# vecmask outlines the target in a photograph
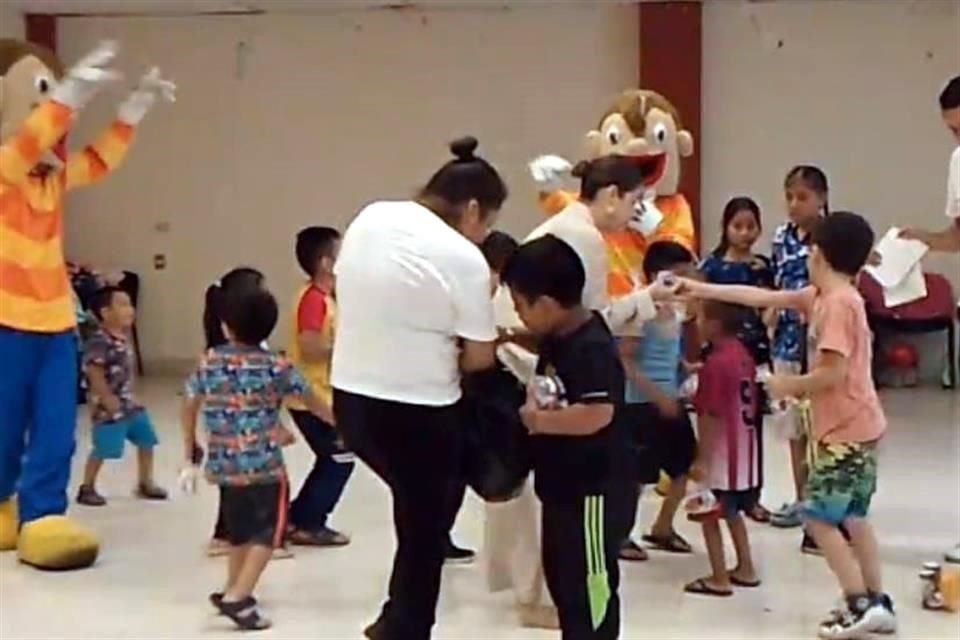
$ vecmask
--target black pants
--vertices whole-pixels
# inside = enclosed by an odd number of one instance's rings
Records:
[[[392,493],[394,522],[397,545],[389,587],[389,596],[375,625],[375,637],[385,640],[427,640],[431,636],[445,555],[445,544],[452,519],[450,505],[460,479],[460,464],[462,453],[462,433],[458,423],[459,412],[457,406],[433,407],[392,402],[335,390],[334,403],[336,407],[339,428],[348,447],[388,485]]]
[[[291,416],[315,457],[314,465],[301,487],[290,508],[290,523],[294,528],[307,531],[318,531],[327,525],[327,519],[342,496],[346,484],[354,468],[353,455],[338,445],[339,436],[335,428],[308,411],[290,410]]]
[[[610,640],[618,638],[620,630],[619,579],[618,554],[624,536],[623,515],[620,511],[624,496],[617,495],[598,495],[562,501],[544,500],[542,507],[542,560],[545,578],[549,591],[558,611],[563,640]]]

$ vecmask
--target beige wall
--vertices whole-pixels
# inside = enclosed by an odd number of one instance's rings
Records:
[[[22,38],[24,35],[24,24],[22,15],[18,9],[8,0],[0,0],[0,37],[7,38]]]
[[[633,84],[637,71],[635,9],[622,7],[575,8],[559,5],[548,10],[433,12],[423,25],[418,14],[389,12],[246,18],[65,19],[59,26],[64,57],[71,60],[102,37],[117,37],[124,45],[123,63],[133,72],[154,61],[181,84],[180,102],[152,115],[125,169],[102,187],[75,195],[70,207],[69,248],[72,256],[139,270],[145,278],[142,331],[148,358],[186,357],[200,345],[198,327],[203,289],[217,274],[236,264],[249,263],[265,270],[282,302],[288,302],[299,277],[291,255],[292,234],[303,224],[345,225],[357,208],[373,198],[406,196],[444,159],[444,142],[465,131],[479,135],[483,151],[504,171],[514,191],[503,218],[506,229],[521,234],[539,219],[524,166],[529,157],[546,150],[576,156],[581,136],[611,94]],[[957,2],[857,0],[756,3],[754,24],[740,2],[719,0],[704,5],[703,221],[706,247],[715,242],[722,206],[731,194],[752,194],[764,207],[768,232],[783,218],[781,187],[784,171],[800,161],[821,164],[831,177],[833,205],[865,212],[881,232],[894,221],[942,227],[947,158],[952,144],[940,121],[935,97],[947,76],[960,70]],[[81,121],[81,133],[94,131],[105,119],[119,92],[100,100]],[[960,270],[956,257],[930,260],[930,266],[951,275],[960,290]],[[168,270],[152,271],[151,255],[167,253]],[[237,43],[248,42],[246,62],[238,65]],[[154,230],[161,221],[171,224],[168,234]]]
[[[960,72],[960,2],[849,0],[839,1],[757,3],[748,7],[738,2],[707,2],[704,6],[703,135],[703,225],[706,247],[712,247],[718,238],[722,207],[731,196],[743,194],[755,197],[764,211],[767,237],[785,217],[782,189],[784,175],[794,164],[809,163],[823,167],[831,183],[831,205],[868,215],[879,235],[895,224],[943,228],[948,157],[956,144],[941,121],[937,97],[947,78]],[[956,256],[929,258],[927,268],[949,274],[960,294],[960,262]]]
[[[519,234],[529,230],[540,217],[524,164],[532,155],[550,150],[572,156],[579,152],[581,136],[611,95],[637,81],[636,10],[628,7],[556,8],[545,10],[446,12],[427,14],[388,12],[238,18],[64,19],[59,25],[63,57],[73,59],[103,36],[123,42],[122,65],[132,72],[154,62],[180,84],[178,104],[152,113],[124,170],[102,186],[74,195],[69,207],[69,254],[86,260],[136,269],[145,277],[140,333],[148,359],[190,357],[200,348],[199,322],[204,288],[223,271],[241,263],[265,270],[285,314],[277,342],[285,342],[287,307],[300,278],[292,254],[292,235],[306,224],[345,225],[362,204],[375,199],[408,196],[447,158],[444,144],[461,133],[478,135],[483,153],[503,171],[514,192],[502,216],[504,228]],[[83,117],[75,141],[104,123],[120,93],[99,100]],[[168,270],[152,271],[152,254],[167,253]],[[245,62],[238,63],[238,42],[247,42]],[[157,223],[169,223],[169,233],[156,232]]]

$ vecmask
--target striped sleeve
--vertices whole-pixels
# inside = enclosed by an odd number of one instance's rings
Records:
[[[93,184],[101,180],[120,165],[125,157],[134,136],[134,127],[116,120],[97,140],[79,152],[73,153],[68,157],[66,169],[66,186],[68,190]]]
[[[47,101],[32,112],[13,136],[0,147],[0,179],[8,184],[15,185],[23,183],[34,168],[40,161],[45,153],[53,148],[69,129],[74,113],[72,109],[57,102]]]
[[[562,190],[558,190],[550,192],[541,193],[538,198],[540,206],[548,216],[552,216],[560,212],[579,198],[578,194]]]

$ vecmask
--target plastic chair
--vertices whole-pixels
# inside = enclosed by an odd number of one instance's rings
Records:
[[[936,273],[924,273],[928,296],[917,301],[889,308],[884,305],[882,286],[871,276],[865,272],[859,279],[858,288],[866,303],[868,319],[874,332],[874,346],[876,347],[877,330],[881,329],[912,334],[938,332],[946,332],[948,363],[948,375],[943,385],[947,388],[955,388],[958,380],[957,376],[956,329],[958,312],[951,284],[943,275]]]

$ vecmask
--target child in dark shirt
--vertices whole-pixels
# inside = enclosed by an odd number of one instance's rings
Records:
[[[500,278],[509,288],[519,317],[530,331],[541,339],[536,375],[520,414],[532,437],[535,490],[542,503],[542,560],[547,586],[556,605],[564,640],[619,638],[620,623],[617,554],[626,529],[621,506],[626,474],[619,472],[619,452],[625,450],[615,423],[624,395],[624,376],[614,339],[602,317],[583,308],[581,301],[585,278],[583,265],[572,247],[549,234],[521,246],[511,258]]]

